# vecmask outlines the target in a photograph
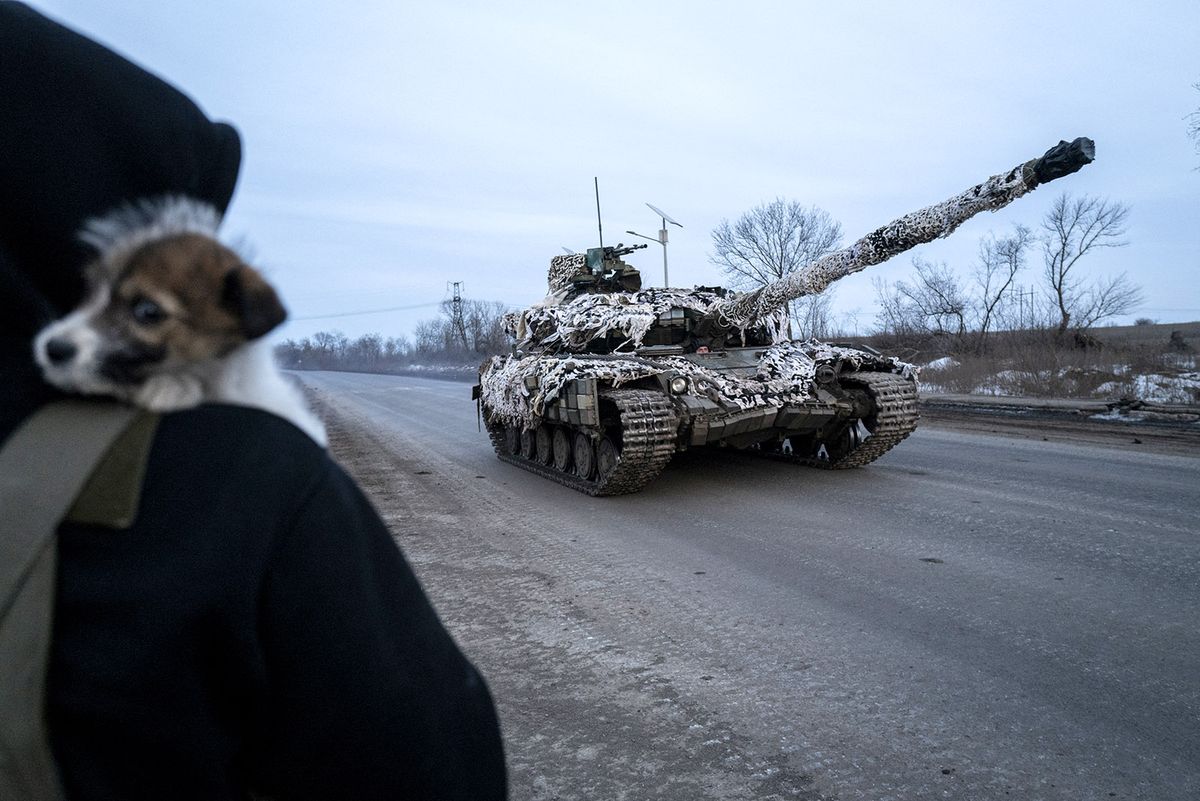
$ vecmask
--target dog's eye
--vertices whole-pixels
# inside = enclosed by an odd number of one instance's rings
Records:
[[[135,300],[132,305],[131,310],[132,315],[138,323],[146,325],[153,325],[163,322],[168,316],[166,312],[160,305],[149,299],[143,297]]]

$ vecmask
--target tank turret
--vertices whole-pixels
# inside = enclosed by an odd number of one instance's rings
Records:
[[[778,460],[831,469],[857,468],[876,460],[914,431],[918,420],[916,368],[866,347],[790,341],[785,337],[787,302],[822,291],[835,281],[951,232],[979,212],[1000,209],[1040,185],[1076,171],[1094,159],[1093,141],[1081,137],[989,179],[945,201],[904,216],[776,281],[750,293],[735,293],[719,287],[642,290],[639,272],[621,258],[645,245],[605,247],[553,258],[548,278],[549,293],[543,301],[505,319],[516,342],[513,355],[485,361],[473,396],[500,459],[592,495],[612,495],[639,491],[660,472],[675,452],[694,447],[736,448]]]
[[[914,247],[947,236],[967,220],[984,211],[996,211],[1044,183],[1074,172],[1094,159],[1094,142],[1083,137],[1060,143],[1046,153],[995,176],[943,202],[906,215],[879,228],[845,248],[819,258],[782,279],[748,293],[736,294],[717,288],[640,290],[640,274],[619,258],[645,246],[596,248],[582,254],[554,257],[549,274],[549,294],[545,301],[510,317],[510,329],[520,349],[576,352],[637,349],[660,320],[664,325],[687,328],[695,334],[678,343],[691,348],[711,347],[723,332],[733,331],[752,340],[763,336],[762,325],[780,331],[786,303],[822,291],[837,280],[887,260]]]

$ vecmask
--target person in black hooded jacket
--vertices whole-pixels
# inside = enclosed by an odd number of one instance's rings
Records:
[[[59,563],[47,691],[51,743],[68,799],[77,799],[328,799],[502,799],[507,793],[498,720],[486,685],[446,632],[384,525],[353,483],[328,455],[288,422],[256,409],[210,405],[162,416],[150,451],[137,517],[127,530],[66,522],[58,531]],[[186,96],[123,58],[22,5],[2,0],[0,12],[0,442],[56,392],[41,381],[31,357],[35,332],[80,302],[88,253],[75,236],[84,220],[140,198],[182,193],[225,211],[233,192],[241,154],[235,129],[209,120]]]

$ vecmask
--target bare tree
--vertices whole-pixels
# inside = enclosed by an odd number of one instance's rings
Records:
[[[901,336],[919,335],[952,336],[961,343],[967,331],[970,303],[956,275],[946,264],[935,264],[915,257],[912,262],[916,273],[912,282],[896,281],[893,285],[876,280],[875,287],[880,308],[879,320],[882,330]]]
[[[1034,237],[1028,227],[1018,224],[1011,236],[998,239],[991,235],[981,239],[979,249],[979,261],[975,270],[975,281],[980,294],[978,299],[976,352],[980,352],[985,348],[988,335],[1001,315],[1003,303],[1010,295],[1016,276],[1024,266],[1025,254]]]
[[[923,327],[918,317],[912,314],[904,296],[897,290],[896,285],[876,277],[871,279],[876,296],[877,310],[876,319],[877,333],[888,334],[901,339],[907,339],[918,333],[924,333]]]
[[[915,257],[912,262],[916,272],[915,280],[911,284],[896,282],[897,289],[919,316],[926,330],[935,334],[950,334],[960,339],[966,332],[966,317],[969,304],[956,275],[945,263],[935,264]]]
[[[322,369],[355,370],[374,372],[390,372],[404,368],[408,363],[410,351],[407,339],[403,337],[385,338],[377,333],[365,334],[354,340],[349,340],[339,332],[319,332],[311,338],[305,338],[298,342],[289,339],[276,346],[276,354],[282,366],[294,369]]]
[[[1097,280],[1088,286],[1078,299],[1075,316],[1077,330],[1085,330],[1105,319],[1129,313],[1142,304],[1143,298],[1141,287],[1130,280],[1124,272],[1116,276]]]
[[[503,352],[508,344],[508,338],[503,327],[503,317],[507,310],[507,305],[497,301],[468,300],[464,302],[464,315],[465,327],[470,348],[477,354],[497,354]]]
[[[401,335],[399,336],[389,337],[384,344],[385,354],[388,359],[395,361],[399,361],[408,357],[412,350],[412,346],[406,336]]]
[[[837,248],[841,240],[841,226],[825,211],[815,206],[805,207],[797,202],[778,198],[771,203],[758,206],[742,215],[734,224],[724,219],[712,232],[714,250],[709,260],[732,279],[733,286],[740,289],[754,289],[781,279]],[[796,317],[796,310],[790,303],[787,310],[790,324]]]
[[[832,335],[835,326],[831,309],[835,291],[831,288],[817,294],[803,297],[793,302],[792,312],[797,326],[796,335],[802,339],[812,338],[825,339]]]
[[[507,310],[506,305],[501,302],[461,299],[461,317],[456,316],[452,301],[442,303],[440,319],[420,321],[414,330],[415,350],[422,358],[445,362],[459,362],[475,360],[480,355],[501,353],[508,349],[510,342],[503,326],[503,317]]]
[[[1083,257],[1097,249],[1124,246],[1129,207],[1122,203],[1086,195],[1076,198],[1064,193],[1057,197],[1052,207],[1042,221],[1043,237],[1044,274],[1049,294],[1058,312],[1057,336],[1061,338],[1074,321],[1077,328],[1086,328],[1104,317],[1122,313],[1130,309],[1117,302],[1121,297],[1128,303],[1141,295],[1126,290],[1137,288],[1122,277],[1115,282],[1124,286],[1104,286],[1090,283],[1079,275],[1076,268]],[[1108,311],[1101,317],[1094,317],[1097,303]]]
[[[425,320],[417,323],[414,332],[417,353],[422,356],[427,356],[445,351],[448,345],[447,336],[450,332],[445,320]]]

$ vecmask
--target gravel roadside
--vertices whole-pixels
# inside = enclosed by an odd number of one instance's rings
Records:
[[[1013,438],[1082,443],[1176,455],[1200,455],[1200,410],[1193,407],[1151,407],[1143,409],[1130,409],[1101,401],[934,394],[921,396],[921,426],[991,434]]]

